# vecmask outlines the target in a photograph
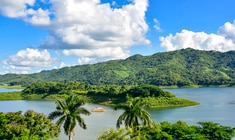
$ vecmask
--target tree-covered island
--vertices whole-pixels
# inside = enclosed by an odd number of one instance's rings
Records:
[[[186,99],[178,98],[173,94],[169,92],[164,90],[158,86],[146,84],[142,85],[90,85],[85,83],[77,82],[37,82],[39,83],[34,83],[26,87],[20,92],[2,93],[1,100],[15,100],[19,99],[28,100],[53,100],[63,98],[65,94],[69,94],[73,93],[78,95],[81,98],[88,102],[113,106],[117,104],[121,104],[126,102],[126,96],[128,95],[134,97],[139,97],[143,98],[143,101],[147,103],[149,107],[153,108],[164,107],[168,107],[187,106],[200,104],[196,102]]]

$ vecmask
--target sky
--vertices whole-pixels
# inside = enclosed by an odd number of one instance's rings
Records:
[[[57,69],[68,66],[91,64],[108,61],[109,60],[124,59],[136,54],[140,54],[146,56],[161,52],[172,51],[187,48],[192,48],[200,50],[213,50],[223,52],[235,50],[235,17],[234,10],[235,0],[0,0],[0,75],[10,73],[25,74],[36,73],[45,70]]]

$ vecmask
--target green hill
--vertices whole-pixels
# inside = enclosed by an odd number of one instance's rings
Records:
[[[180,86],[201,85],[205,86],[216,85],[230,85],[234,83],[235,79],[235,51],[223,52],[194,50],[189,48],[180,50],[168,52],[157,53],[150,56],[135,55],[123,60],[114,60],[106,62],[89,65],[80,65],[47,71],[43,71],[39,73],[29,74],[12,74],[0,75],[0,83],[12,85],[25,85],[41,81],[75,81],[84,82],[92,85],[113,84],[145,84],[152,84],[162,86]]]

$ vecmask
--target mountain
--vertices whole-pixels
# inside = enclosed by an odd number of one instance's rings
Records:
[[[93,85],[108,84],[153,84],[163,86],[175,86],[202,85],[206,86],[213,85],[226,85],[235,83],[235,51],[224,52],[196,50],[190,48],[174,51],[157,53],[150,56],[143,56],[138,54],[130,57],[124,60],[113,60],[101,63],[68,67],[47,71],[43,71],[39,73],[29,74],[8,74],[0,76],[0,83],[6,83],[12,85],[18,85],[16,84],[25,85],[41,81],[60,81],[64,82],[69,81],[78,81],[88,83]]]

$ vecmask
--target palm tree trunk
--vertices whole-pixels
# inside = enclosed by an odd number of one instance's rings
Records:
[[[72,137],[72,132],[69,132],[69,140],[73,140]]]

